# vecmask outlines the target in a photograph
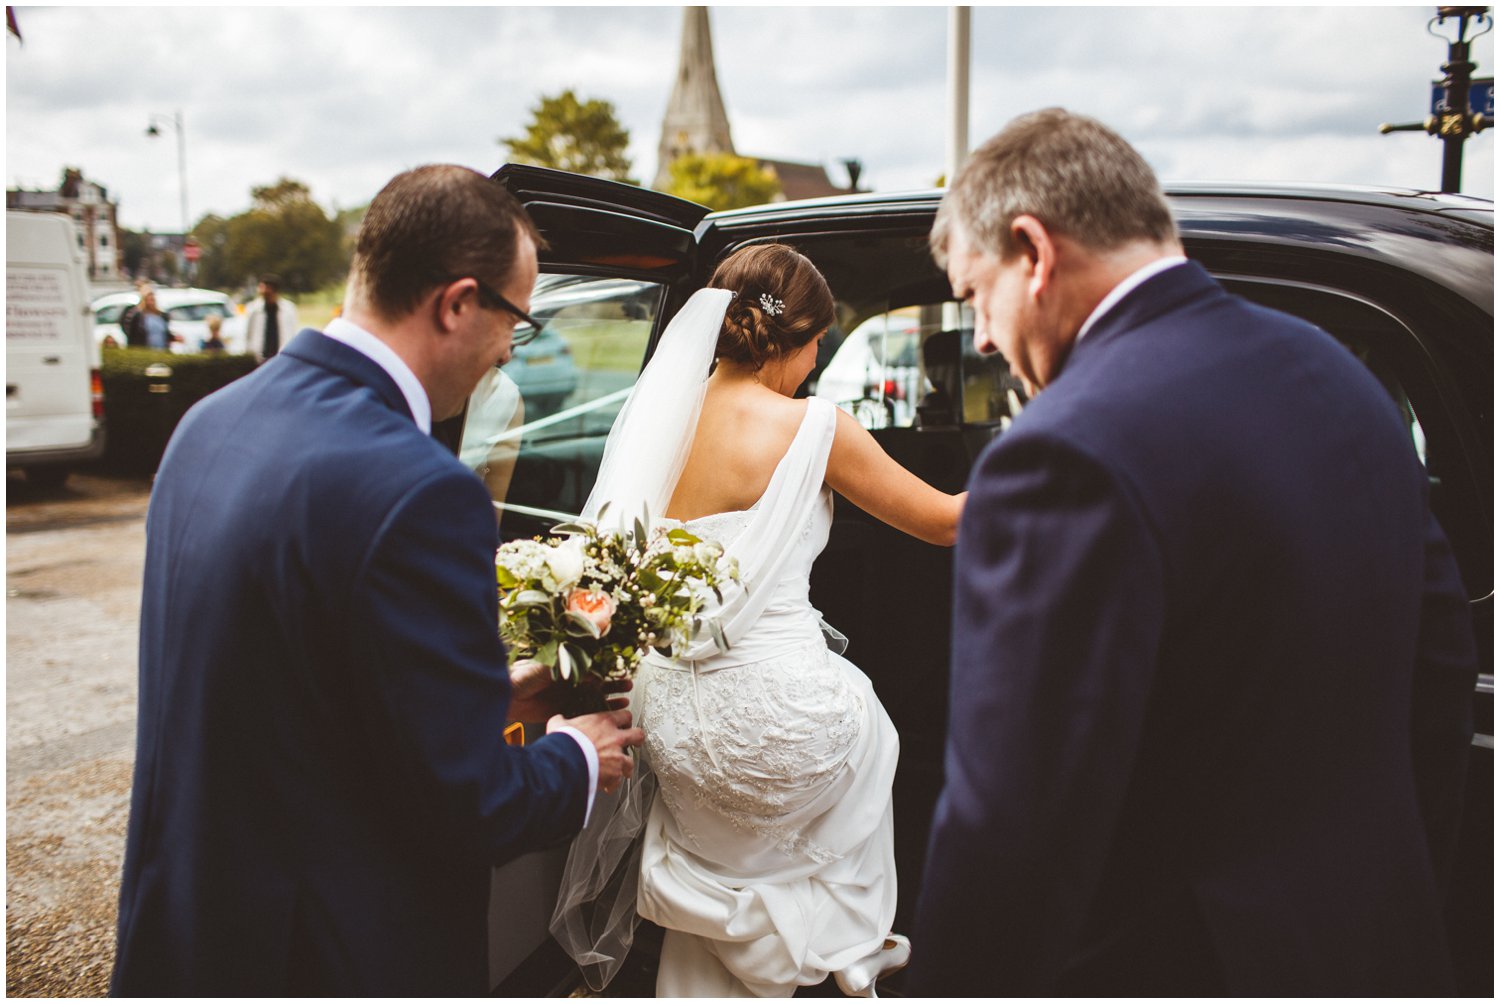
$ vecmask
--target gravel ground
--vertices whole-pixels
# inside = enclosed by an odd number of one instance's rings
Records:
[[[6,991],[12,997],[105,997],[114,958],[117,903],[127,821],[134,749],[137,635],[144,546],[144,517],[150,489],[147,482],[74,475],[63,489],[40,489],[17,477],[7,478],[6,841],[7,938]],[[650,997],[654,991],[656,950],[649,934],[603,995],[579,986],[573,997]],[[829,983],[800,990],[796,996],[837,996]]]
[[[7,995],[33,997],[106,995],[113,961],[115,919],[133,760],[137,623],[148,484],[74,474],[64,488],[45,489],[7,478],[6,733]]]

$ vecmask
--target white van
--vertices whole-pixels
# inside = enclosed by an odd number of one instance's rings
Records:
[[[93,336],[85,266],[71,219],[62,214],[7,211],[6,361],[6,438],[7,468],[23,468],[28,481],[60,485],[72,465],[101,456],[105,444],[100,350]]]

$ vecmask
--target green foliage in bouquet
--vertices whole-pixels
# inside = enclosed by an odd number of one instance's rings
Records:
[[[589,522],[567,523],[553,528],[554,537],[507,542],[496,553],[496,574],[500,600],[500,632],[516,661],[533,660],[551,668],[553,678],[575,687],[632,676],[641,658],[652,648],[668,655],[707,631],[721,649],[729,648],[718,621],[702,614],[711,596],[722,603],[724,583],[738,580],[737,566],[718,543],[702,539],[680,527],[648,529],[641,519],[628,531],[606,531]]]

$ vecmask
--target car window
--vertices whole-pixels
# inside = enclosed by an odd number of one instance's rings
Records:
[[[225,304],[217,302],[203,302],[177,305],[167,308],[165,312],[169,320],[184,321],[200,321],[210,316],[217,316],[224,318],[228,316],[228,309]]]
[[[1021,383],[1011,375],[1005,359],[998,355],[981,355],[973,348],[973,314],[968,305],[949,300],[935,303],[907,306],[865,319],[842,341],[817,376],[812,391],[850,412],[868,429],[978,425],[1006,427],[1027,400]]]
[[[972,312],[965,304],[965,322],[960,341],[960,370],[962,375],[963,397],[962,421],[966,424],[994,426],[1003,432],[1021,411],[1028,399],[1024,384],[1011,373],[1008,361],[1001,353],[980,354],[974,347]]]
[[[124,304],[115,304],[103,307],[97,310],[95,315],[96,323],[101,324],[110,324],[117,323],[128,305]]]
[[[867,428],[907,427],[913,424],[916,405],[924,394],[933,388],[924,380],[918,352],[924,330],[933,326],[920,307],[912,306],[883,312],[865,319],[839,341],[831,356],[818,370],[811,387],[813,394],[831,401],[852,414]]]
[[[661,304],[663,289],[659,284],[638,280],[544,273],[534,287],[530,313],[544,324],[532,342],[516,348],[510,361],[483,379],[470,400],[459,457],[481,476],[504,514],[500,526],[505,537],[533,534],[579,512],[595,477],[604,439],[638,375]]]

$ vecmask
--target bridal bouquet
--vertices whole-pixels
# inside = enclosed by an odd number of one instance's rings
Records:
[[[611,531],[584,521],[554,526],[553,537],[507,542],[496,553],[496,574],[500,599],[500,634],[518,661],[532,660],[550,668],[553,679],[565,682],[574,691],[597,688],[602,682],[631,676],[648,648],[668,655],[707,630],[722,649],[729,646],[717,621],[701,615],[710,595],[722,601],[722,585],[738,578],[737,563],[717,543],[701,539],[682,527],[649,529],[638,519],[633,530]]]

